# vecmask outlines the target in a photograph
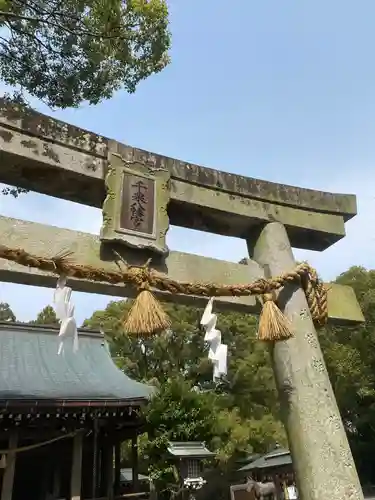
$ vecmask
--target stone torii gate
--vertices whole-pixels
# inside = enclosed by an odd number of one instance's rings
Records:
[[[322,251],[345,236],[344,223],[356,214],[356,198],[351,195],[340,195],[271,183],[206,168],[127,146],[2,100],[0,104],[0,181],[56,197],[103,209],[104,221],[101,237],[0,216],[0,245],[23,249],[31,254],[49,257],[71,250],[75,263],[112,271],[118,270],[114,255],[108,248],[114,245],[125,261],[133,265],[142,265],[149,255],[153,255],[151,267],[179,281],[219,282],[225,285],[249,283],[259,278],[278,275],[295,267],[292,247]],[[363,500],[363,495],[304,293],[299,286],[284,289],[284,312],[291,322],[296,335],[289,340],[275,343],[270,349],[271,357],[296,474],[298,489],[303,500]],[[245,239],[249,253],[248,266],[168,250],[165,240],[169,222],[174,225]],[[331,284],[328,293],[328,320],[337,324],[358,324],[364,320],[352,288]],[[56,287],[56,275],[0,259],[0,280],[31,285]],[[118,296],[134,297],[133,287],[71,278],[70,284],[74,290]],[[215,307],[259,314],[260,307],[254,297],[218,297]],[[205,305],[206,298],[155,292],[160,299]],[[133,207],[135,217],[129,218],[130,200],[140,200],[142,188],[148,189],[154,203],[145,208],[142,204]]]

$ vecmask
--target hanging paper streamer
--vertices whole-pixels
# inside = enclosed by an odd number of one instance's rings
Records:
[[[54,303],[56,315],[60,322],[59,340],[60,339],[58,351],[58,356],[64,352],[65,343],[67,339],[72,339],[73,343],[73,352],[77,352],[78,348],[78,331],[76,321],[74,317],[74,305],[71,300],[71,295],[72,289],[66,286],[66,277],[60,277],[57,282],[56,290],[54,294]]]
[[[105,337],[105,333],[103,328],[101,325],[100,330],[100,332],[103,338],[103,342],[102,345],[106,351],[109,356],[111,356],[111,354],[109,344]]]
[[[204,328],[206,333],[204,339],[209,345],[209,349],[208,358],[213,362],[213,380],[215,381],[223,376],[227,376],[227,345],[221,343],[221,334],[220,330],[216,329],[217,315],[212,313],[213,302],[214,298],[210,298],[201,319],[201,324]]]

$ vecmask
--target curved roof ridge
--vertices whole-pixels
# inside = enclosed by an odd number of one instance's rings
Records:
[[[1,322],[0,327],[0,401],[30,400],[67,401],[117,401],[121,403],[137,400],[146,402],[152,393],[153,388],[132,379],[119,369],[111,357],[105,345],[103,333],[83,329],[79,329],[79,351],[73,354],[71,345],[67,343],[64,354],[58,356],[58,328],[41,325],[33,325]]]

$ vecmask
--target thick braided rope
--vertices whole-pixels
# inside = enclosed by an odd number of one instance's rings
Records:
[[[15,249],[0,245],[0,257],[24,266],[37,268],[44,271],[86,280],[105,282],[113,284],[129,283],[138,289],[154,289],[175,294],[193,295],[209,297],[242,296],[264,295],[279,290],[289,283],[300,284],[304,290],[312,317],[317,327],[325,324],[328,316],[327,295],[326,287],[319,279],[315,270],[307,263],[298,264],[295,269],[273,278],[267,279],[262,278],[248,284],[221,285],[216,283],[188,282],[180,282],[172,279],[166,275],[144,266],[126,266],[123,270],[109,271],[91,266],[78,265],[70,258],[72,254],[67,253],[51,258],[39,257],[20,249]]]

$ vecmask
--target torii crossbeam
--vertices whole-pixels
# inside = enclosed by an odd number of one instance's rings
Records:
[[[291,247],[322,251],[345,236],[345,222],[356,214],[356,200],[354,195],[335,194],[276,184],[209,169],[131,147],[53,119],[2,100],[0,104],[0,182],[103,209],[104,221],[101,237],[18,220],[0,217],[0,244],[23,249],[29,253],[47,257],[69,249],[77,262],[114,270],[116,265],[114,253],[106,250],[110,241],[128,264],[141,265],[152,252],[152,267],[179,280],[218,282],[223,284],[246,283],[262,277],[269,277],[294,269],[295,263]],[[328,495],[331,500],[362,500],[363,496],[355,467],[304,294],[298,286],[284,288],[282,300],[285,313],[292,323],[296,333],[295,338],[272,345],[271,356],[300,493],[303,500],[320,500]],[[247,266],[176,252],[169,252],[164,241],[169,222],[174,225],[246,239],[250,258]],[[330,320],[339,324],[362,323],[363,317],[353,291],[348,287],[332,285],[328,297],[328,313]],[[39,286],[55,286],[55,278],[52,274],[0,259],[0,280]],[[76,290],[120,296],[131,296],[132,292],[125,286],[74,279],[71,285]],[[253,297],[221,297],[218,303],[223,307],[250,313],[260,312]],[[140,182],[152,195],[153,205],[138,206],[138,225],[130,229],[130,200],[142,200]],[[163,293],[159,298],[197,304],[201,298]],[[135,179],[138,183],[138,195],[134,194]]]

